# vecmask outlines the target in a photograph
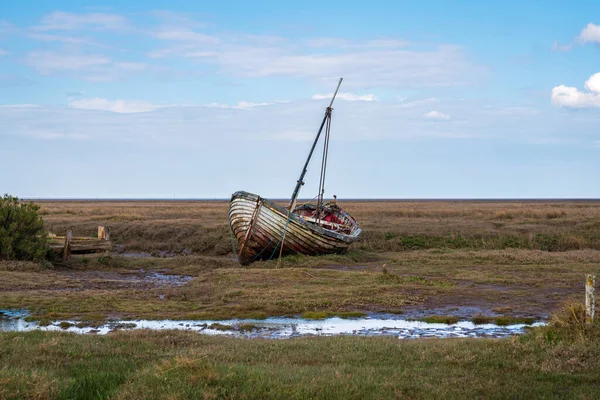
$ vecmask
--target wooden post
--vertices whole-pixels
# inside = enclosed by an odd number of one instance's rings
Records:
[[[102,226],[98,226],[98,239],[110,240],[110,229],[107,225],[106,227]]]
[[[106,227],[102,226],[98,226],[98,239],[102,239],[109,240],[110,238],[110,230],[108,226]]]
[[[71,251],[72,231],[68,230],[66,235],[65,238],[64,250],[63,255],[63,260],[67,260],[70,259]]]
[[[585,299],[586,311],[586,317],[588,322],[593,322],[594,318],[595,308],[595,275],[587,275],[586,280],[586,295]]]

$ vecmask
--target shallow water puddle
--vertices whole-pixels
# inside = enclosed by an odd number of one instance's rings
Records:
[[[471,322],[464,321],[453,324],[430,323],[374,316],[358,319],[342,319],[337,317],[320,320],[308,320],[297,318],[270,317],[264,320],[246,319],[222,320],[218,321],[176,320],[147,320],[113,321],[97,327],[78,326],[79,321],[58,321],[46,326],[41,326],[35,322],[29,322],[24,319],[27,313],[16,311],[4,311],[4,315],[0,320],[0,331],[29,331],[34,330],[105,334],[115,330],[138,329],[167,330],[172,329],[194,331],[205,334],[252,338],[290,338],[304,336],[325,336],[346,335],[369,336],[395,336],[402,339],[409,338],[467,338],[490,337],[500,338],[524,333],[527,325],[522,324],[503,326],[491,324],[476,325]],[[532,326],[544,325],[537,323]]]
[[[144,280],[151,282],[158,286],[166,285],[175,286],[181,286],[186,283],[192,280],[193,278],[192,276],[176,275],[171,275],[159,272],[151,272],[145,275]],[[141,268],[140,272],[145,272]]]

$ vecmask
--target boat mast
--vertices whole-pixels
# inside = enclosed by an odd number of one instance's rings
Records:
[[[301,187],[305,182],[303,181],[304,177],[307,172],[308,165],[317,144],[322,131],[325,124],[327,120],[330,116],[333,109],[331,108],[336,96],[342,82],[343,78],[340,78],[336,89],[331,100],[330,105],[326,109],[324,117],[310,151],[307,159],[305,163],[304,167],[298,180],[291,199],[289,207],[290,212],[293,211]]]

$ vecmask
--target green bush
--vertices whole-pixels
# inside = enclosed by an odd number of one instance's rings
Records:
[[[47,241],[47,237],[44,231],[43,221],[38,212],[40,207],[32,203],[19,202],[18,198],[4,194],[0,199],[0,260],[12,259],[23,260],[34,260],[39,261],[45,259],[48,252]]]

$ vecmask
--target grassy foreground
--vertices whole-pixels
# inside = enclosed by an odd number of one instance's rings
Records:
[[[509,339],[399,340],[391,337],[379,338],[352,337],[304,338],[289,340],[251,340],[204,336],[195,333],[174,331],[123,331],[104,336],[41,332],[0,334],[0,399],[55,398],[82,399],[105,398],[125,399],[232,398],[421,398],[598,398],[600,394],[600,337],[597,329],[580,337],[567,337],[555,328],[538,328],[524,336]]]

